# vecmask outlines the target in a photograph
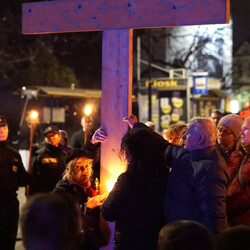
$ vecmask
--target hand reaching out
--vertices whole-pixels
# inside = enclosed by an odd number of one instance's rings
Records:
[[[130,117],[125,117],[121,120],[128,123],[126,124],[128,124],[130,128],[133,128],[134,124],[137,123],[137,117],[136,116],[132,114]]]
[[[93,144],[97,144],[99,142],[103,142],[107,141],[108,137],[105,130],[100,127],[100,128],[96,130],[90,141]]]
[[[101,206],[106,199],[108,195],[107,191],[106,193],[104,193],[101,195],[97,195],[88,199],[86,206],[87,207],[91,209],[92,209],[96,207]]]

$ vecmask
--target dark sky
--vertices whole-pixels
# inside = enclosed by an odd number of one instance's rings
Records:
[[[233,20],[233,43],[234,49],[238,49],[241,44],[246,40],[250,42],[250,0],[232,0],[231,7],[231,13]]]

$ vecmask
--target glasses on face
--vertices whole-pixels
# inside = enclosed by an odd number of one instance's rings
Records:
[[[219,126],[218,131],[220,134],[228,135],[233,134],[231,130],[220,127]]]

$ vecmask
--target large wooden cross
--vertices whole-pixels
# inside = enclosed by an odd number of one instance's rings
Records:
[[[122,172],[120,160],[117,155],[120,145],[121,139],[127,129],[127,125],[121,121],[122,117],[130,115],[132,110],[132,41],[133,29],[138,28],[148,28],[172,26],[211,24],[220,24],[229,22],[229,0],[61,0],[54,1],[27,3],[23,4],[22,28],[23,34],[35,34],[69,32],[98,31],[103,31],[102,62],[102,90],[101,113],[101,121],[102,127],[106,129],[109,136],[108,142],[102,145],[101,154],[101,186],[102,190],[106,190],[106,183],[117,177]]]

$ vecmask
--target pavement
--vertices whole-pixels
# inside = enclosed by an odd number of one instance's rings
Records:
[[[25,188],[24,187],[20,187],[22,188],[19,188],[18,193],[18,197],[20,204],[20,210],[23,204],[24,205],[26,202],[25,192]],[[15,250],[25,250],[25,248],[23,246],[21,238],[22,238],[21,233],[20,227],[18,227],[18,230],[17,239],[21,239],[16,241]]]

